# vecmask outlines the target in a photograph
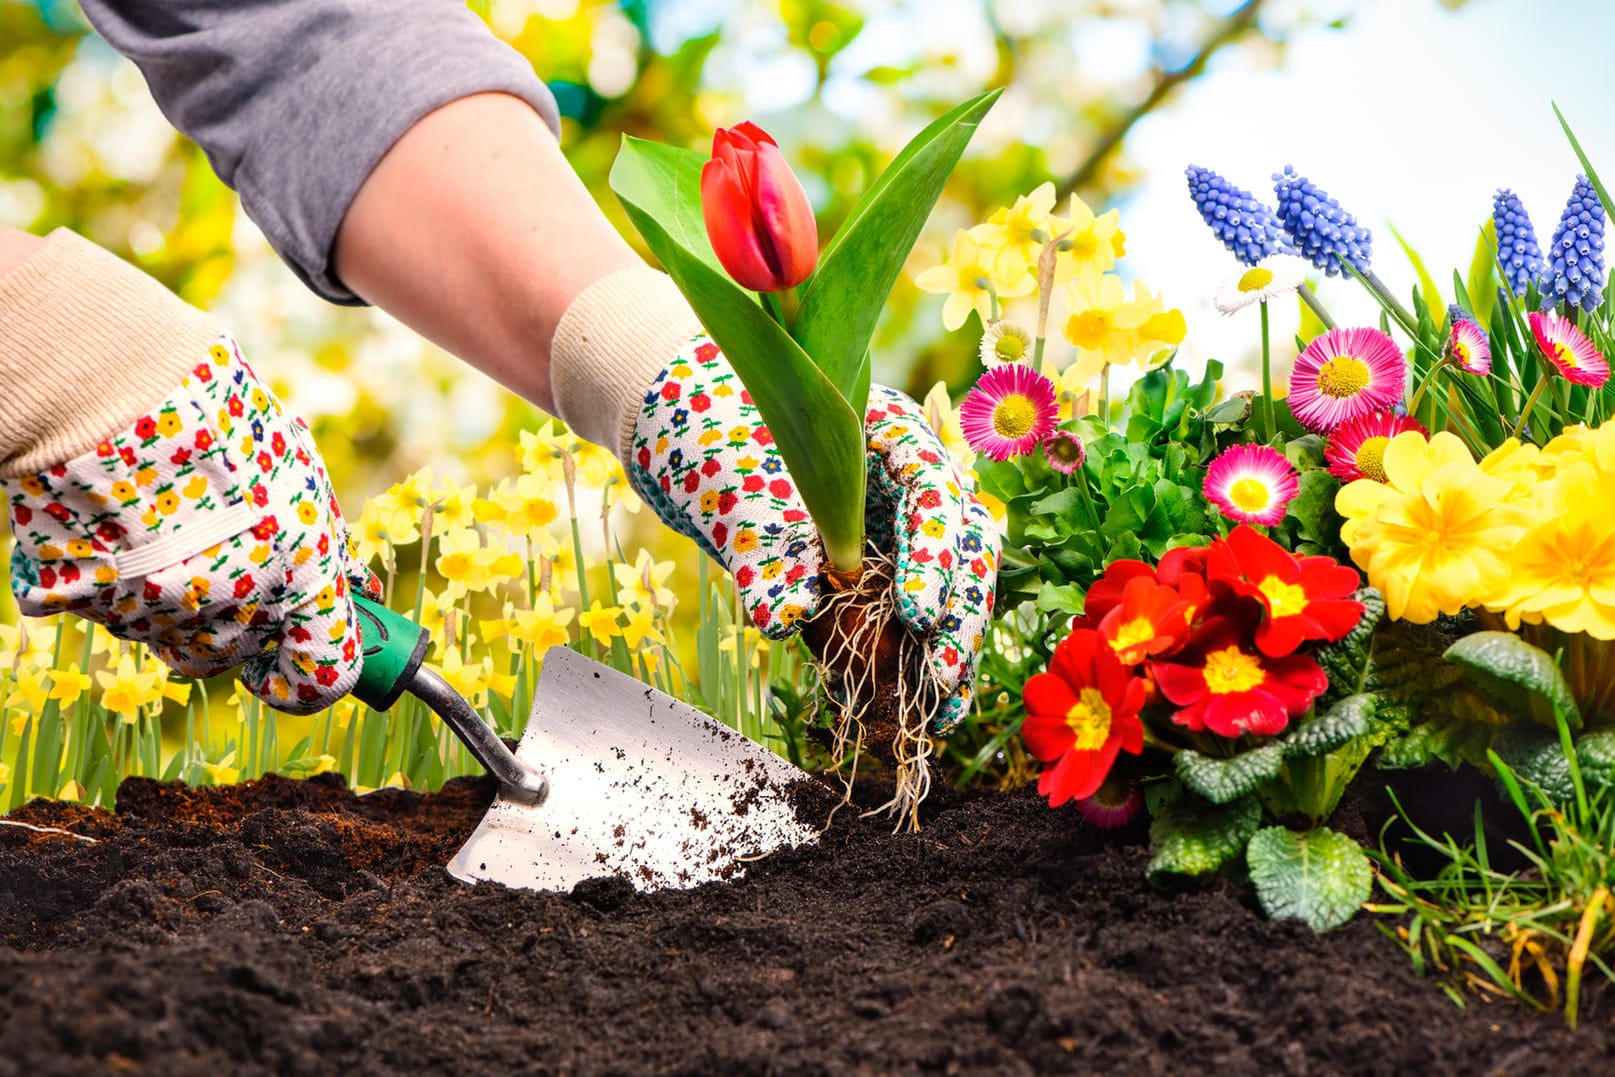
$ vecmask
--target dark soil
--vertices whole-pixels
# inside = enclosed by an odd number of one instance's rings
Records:
[[[1144,848],[1083,826],[1072,810],[1050,811],[1036,795],[932,794],[921,833],[892,836],[882,822],[843,810],[820,844],[754,865],[746,880],[642,896],[616,880],[586,883],[570,896],[458,884],[441,869],[491,799],[486,781],[456,781],[436,796],[387,791],[356,799],[330,777],[202,790],[132,779],[121,788],[117,813],[35,801],[11,817],[95,837],[96,844],[0,826],[0,1074],[615,1073],[1509,1073],[1609,1072],[1615,1029],[1607,1004],[1571,1033],[1560,1022],[1495,1002],[1458,1009],[1364,918],[1320,939],[1299,924],[1266,922],[1237,884],[1163,896],[1143,884]]]

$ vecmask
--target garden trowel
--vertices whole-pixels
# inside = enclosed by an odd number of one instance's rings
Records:
[[[354,695],[376,710],[387,710],[406,690],[428,704],[500,784],[499,796],[447,869],[462,881],[490,880],[518,888],[567,890],[582,880],[611,875],[625,876],[637,889],[683,888],[738,876],[745,862],[785,846],[809,843],[820,833],[802,808],[834,795],[805,772],[693,707],[561,646],[546,652],[527,728],[514,754],[443,677],[421,665],[430,635],[411,620],[358,597],[365,661]]]

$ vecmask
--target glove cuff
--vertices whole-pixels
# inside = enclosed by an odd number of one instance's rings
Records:
[[[613,451],[627,467],[635,421],[647,390],[688,339],[701,330],[700,323],[668,275],[638,265],[600,278],[578,295],[561,317],[552,342],[551,380],[557,413],[578,436]]]
[[[183,382],[191,368],[221,334],[217,322],[175,296],[153,278],[66,229],[56,229],[39,250],[0,279],[0,479],[34,474],[81,455],[133,422]]]

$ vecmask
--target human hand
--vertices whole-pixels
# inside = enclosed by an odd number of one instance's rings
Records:
[[[824,549],[790,476],[732,366],[704,333],[691,338],[644,396],[628,451],[630,480],[667,525],[695,540],[734,576],[753,623],[771,638],[787,637],[818,610]],[[945,700],[931,731],[945,734],[965,716],[972,696],[975,666],[992,608],[999,544],[997,529],[966,476],[925,421],[921,407],[903,393],[877,385],[871,389],[866,419],[870,479],[866,517],[871,540],[895,556],[897,609],[901,623],[925,642],[928,660]]]
[[[148,643],[161,659],[187,676],[206,677],[237,667],[244,686],[271,706],[292,713],[312,713],[346,696],[358,679],[362,658],[350,587],[373,588],[374,578],[350,553],[348,534],[325,470],[303,422],[289,415],[242,359],[234,342],[225,335],[200,355],[185,382],[155,407],[90,451],[31,475],[0,480],[13,528],[12,587],[23,612],[34,617],[68,611],[105,625],[117,638]]]

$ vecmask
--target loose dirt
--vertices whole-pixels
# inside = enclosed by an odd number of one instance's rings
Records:
[[[843,809],[820,844],[757,863],[742,880],[644,896],[615,880],[589,881],[568,895],[457,884],[442,868],[491,800],[487,781],[458,780],[432,796],[387,790],[358,799],[328,776],[201,790],[135,779],[122,786],[116,813],[35,801],[11,818],[98,838],[96,844],[0,826],[0,1074],[295,1074],[500,1073],[876,1074],[1189,1073],[1523,1074],[1609,1071],[1615,1028],[1606,999],[1571,1033],[1558,1018],[1476,1001],[1460,1011],[1365,918],[1321,939],[1299,924],[1266,922],[1236,883],[1164,895],[1144,885],[1138,835],[1104,835],[1027,791],[1006,796],[933,791],[918,834],[891,834],[887,823]],[[884,802],[892,791],[871,786],[857,792],[866,807]]]

